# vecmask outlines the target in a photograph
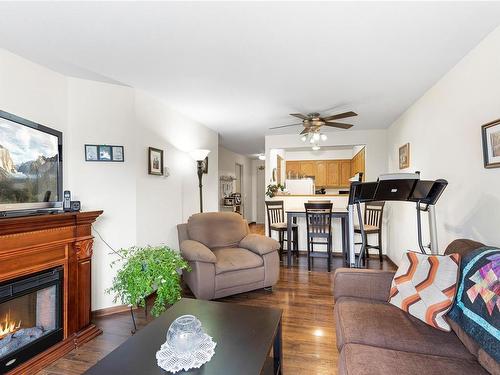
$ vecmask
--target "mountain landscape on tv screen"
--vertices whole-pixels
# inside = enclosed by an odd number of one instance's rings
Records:
[[[57,137],[20,125],[6,121],[0,123],[0,204],[11,203],[27,203],[57,200],[58,166],[59,159]]]

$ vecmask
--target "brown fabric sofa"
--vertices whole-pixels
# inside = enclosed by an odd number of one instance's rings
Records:
[[[500,375],[500,365],[480,347],[472,338],[462,331],[458,325],[449,319],[452,331],[448,333],[437,330],[388,303],[390,286],[395,272],[358,269],[338,269],[334,275],[334,293],[335,305],[334,309],[338,349],[340,353],[339,362],[339,374],[360,375],[396,374],[401,375],[489,374]],[[485,245],[474,241],[461,239],[453,241],[446,249],[445,254],[456,252],[463,254]]]
[[[260,235],[249,233],[248,224],[239,214],[231,213],[210,212],[197,214],[190,217],[187,224],[178,224],[178,236],[181,253],[191,266],[191,272],[184,271],[183,278],[191,290],[197,298],[208,300],[245,292],[261,288],[273,286],[279,279],[279,258],[278,253],[279,243],[273,239]]]

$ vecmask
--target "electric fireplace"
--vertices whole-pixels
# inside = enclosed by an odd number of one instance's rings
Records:
[[[9,281],[0,284],[0,374],[8,371],[52,346],[63,339],[62,314],[62,293],[63,267],[59,267]]]

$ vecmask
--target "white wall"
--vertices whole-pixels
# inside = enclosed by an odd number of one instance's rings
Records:
[[[353,155],[353,149],[327,150],[321,149],[317,151],[310,150],[306,151],[302,150],[298,151],[288,150],[285,151],[285,158],[287,161],[302,160],[328,160],[347,159],[351,159]]]
[[[497,28],[439,81],[395,122],[389,127],[388,134],[389,170],[395,172],[399,171],[398,162],[398,147],[410,141],[411,158],[409,171],[421,170],[423,179],[445,178],[450,183],[436,207],[437,214],[439,246],[442,252],[449,242],[456,238],[470,238],[492,245],[500,245],[500,169],[484,169],[483,165],[480,126],[485,123],[500,118],[500,28]],[[416,238],[415,208],[402,204],[391,204],[389,210],[389,237],[388,254],[395,262],[399,261],[404,249],[418,249]]]
[[[236,176],[235,169],[236,162],[237,163],[243,166],[243,182],[242,189],[243,187],[242,197],[244,204],[243,210],[244,208],[243,216],[250,222],[255,220],[253,205],[254,205],[252,186],[252,160],[246,156],[234,152],[223,147],[219,146],[219,160],[218,167],[220,176],[225,175],[229,175]]]
[[[177,249],[176,224],[180,223],[199,210],[196,164],[186,152],[196,148],[206,148],[211,150],[209,157],[209,173],[204,176],[204,211],[218,211],[218,134],[169,108],[165,103],[142,92],[128,87],[66,77],[0,49],[0,109],[62,131],[64,142],[63,146],[64,188],[71,190],[74,198],[82,201],[84,210],[103,209],[104,213],[96,222],[95,227],[109,244],[116,248],[138,245],[164,243]],[[103,291],[110,286],[114,273],[108,265],[115,258],[96,235],[92,273],[92,310],[113,306],[112,297]],[[84,161],[84,143],[125,145],[125,163],[93,163]],[[147,171],[147,150],[149,146],[165,149],[165,162],[170,171],[170,177],[148,176]]]

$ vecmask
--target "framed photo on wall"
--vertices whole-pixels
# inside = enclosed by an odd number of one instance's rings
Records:
[[[410,145],[411,144],[407,143],[406,144],[400,147],[399,150],[399,169],[404,169],[409,168],[410,164]]]
[[[106,162],[124,162],[124,146],[102,145],[85,144],[85,161]]]
[[[483,125],[482,126],[482,142],[483,150],[484,168],[500,168],[500,119],[499,119]]]
[[[151,175],[163,176],[164,164],[163,154],[163,150],[154,148],[149,146],[148,151],[148,173]]]

